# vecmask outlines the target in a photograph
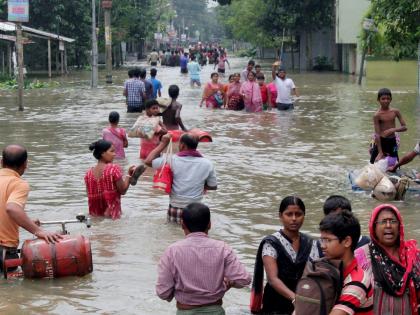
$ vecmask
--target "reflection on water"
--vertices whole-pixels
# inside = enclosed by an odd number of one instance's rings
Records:
[[[200,150],[215,163],[219,181],[219,190],[208,194],[205,199],[213,211],[211,236],[230,243],[252,273],[255,253],[261,238],[279,228],[278,207],[281,199],[290,194],[300,195],[308,208],[304,230],[315,234],[322,215],[322,202],[331,194],[343,194],[350,199],[366,233],[370,210],[379,203],[365,193],[351,192],[347,177],[348,170],[363,167],[368,161],[367,149],[372,131],[372,116],[377,106],[375,102],[378,86],[370,81],[368,87],[361,88],[354,84],[353,78],[339,74],[291,74],[302,95],[293,112],[268,111],[260,114],[226,111],[215,111],[199,108],[201,89],[190,89],[188,77],[180,74],[178,69],[158,68],[158,77],[164,85],[165,95],[169,84],[178,84],[181,88],[180,102],[184,105],[182,115],[187,128],[198,127],[212,133],[214,142],[200,144]],[[174,314],[175,304],[161,301],[155,296],[156,266],[160,255],[168,245],[183,237],[182,229],[165,223],[168,197],[151,188],[151,173],[147,172],[144,178],[123,197],[123,218],[117,221],[94,219],[92,228],[86,231],[82,226],[68,226],[72,234],[81,232],[91,237],[95,271],[87,277],[43,281],[21,280],[2,280],[0,310],[1,314]],[[78,73],[63,80],[59,88],[25,91],[26,110],[22,113],[16,111],[13,92],[0,91],[0,148],[9,143],[21,143],[26,145],[30,154],[29,168],[25,176],[32,186],[27,208],[30,216],[46,220],[69,218],[87,210],[87,201],[83,179],[86,170],[95,164],[87,145],[98,138],[111,110],[119,110],[121,117],[120,126],[128,128],[136,120],[136,114],[126,114],[121,87],[126,76],[126,70],[115,72],[113,86],[103,86],[94,92],[88,88],[89,73]],[[398,82],[392,81],[388,84],[394,93],[393,105],[401,109],[410,130],[402,135],[401,153],[405,153],[413,147],[418,136],[417,123],[420,116],[416,106],[415,86],[397,86]],[[403,212],[409,237],[420,238],[419,196],[410,194],[406,201],[395,203]],[[228,314],[246,314],[250,290],[230,290],[225,297],[225,306]],[[139,145],[138,139],[129,139],[126,161],[120,162],[123,167],[138,163]],[[243,59],[232,59],[232,73],[240,70],[247,61]],[[207,66],[202,75],[203,83],[209,79],[212,68]],[[410,167],[420,166],[416,160]],[[22,233],[22,240],[31,236]],[[268,65],[264,65],[265,69],[269,75]]]

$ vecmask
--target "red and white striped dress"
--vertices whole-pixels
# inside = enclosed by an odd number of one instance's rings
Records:
[[[89,210],[89,214],[93,216],[104,216],[106,215],[114,219],[120,218],[122,212],[121,207],[121,194],[118,192],[116,184],[122,177],[122,172],[120,166],[110,163],[105,166],[105,167],[101,176],[99,179],[95,178],[92,168],[88,170],[84,178],[87,190]]]

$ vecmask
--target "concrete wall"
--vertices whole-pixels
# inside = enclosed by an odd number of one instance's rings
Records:
[[[370,0],[336,0],[336,44],[358,44],[358,37],[362,28],[362,21],[364,16],[368,9],[370,4]]]
[[[325,56],[330,60],[336,70],[339,68],[338,51],[337,46],[335,42],[335,35],[333,29],[324,29],[317,32],[312,32],[310,36],[312,37],[311,44],[312,49],[311,56],[308,56],[306,44],[308,33],[302,33],[300,37],[300,51],[299,55],[300,63],[300,70],[305,71],[309,71],[313,69],[308,68],[309,60],[307,59],[312,58],[312,64],[314,64],[314,58],[319,56],[321,57]]]

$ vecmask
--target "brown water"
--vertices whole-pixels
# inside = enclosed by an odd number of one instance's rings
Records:
[[[302,95],[294,111],[251,114],[240,112],[207,110],[198,106],[202,90],[190,88],[188,77],[181,76],[178,69],[159,68],[158,77],[163,82],[165,93],[170,84],[178,84],[181,88],[180,102],[184,105],[182,115],[187,127],[198,127],[213,133],[214,143],[200,145],[200,150],[215,163],[219,181],[219,190],[208,195],[204,201],[211,206],[213,227],[210,233],[212,237],[226,241],[233,247],[251,273],[255,255],[260,239],[280,228],[277,213],[280,200],[290,194],[300,195],[307,207],[307,215],[303,230],[315,233],[322,214],[322,203],[329,194],[341,194],[349,197],[366,233],[370,210],[379,203],[365,193],[351,191],[347,176],[349,170],[363,167],[368,161],[367,149],[372,131],[372,115],[377,106],[375,101],[379,83],[372,82],[362,87],[356,86],[354,77],[333,73],[327,74],[309,73],[291,74]],[[123,197],[123,217],[117,221],[95,219],[91,230],[78,226],[69,226],[70,231],[91,236],[95,272],[86,277],[35,281],[18,279],[0,280],[0,314],[174,314],[175,304],[159,300],[154,289],[158,259],[166,247],[184,236],[180,228],[166,223],[167,196],[152,190],[150,174]],[[78,73],[65,78],[59,88],[26,91],[26,110],[22,113],[16,111],[14,91],[0,91],[0,147],[10,143],[22,143],[28,148],[30,155],[29,168],[25,176],[32,187],[27,208],[30,217],[46,220],[73,218],[78,212],[87,212],[87,201],[83,180],[86,170],[95,163],[87,145],[98,138],[111,110],[118,110],[121,115],[121,126],[130,127],[137,115],[125,113],[122,85],[126,75],[126,70],[114,72],[114,85],[102,87],[95,91],[88,89],[89,73]],[[393,105],[400,108],[408,124],[408,132],[401,135],[402,141],[400,152],[405,153],[414,146],[418,138],[419,114],[414,81],[412,86],[399,86],[395,79],[387,83],[394,93]],[[409,237],[420,238],[419,195],[409,194],[406,201],[396,203],[403,213]],[[226,294],[224,301],[227,314],[247,314],[249,289],[237,290],[233,289]],[[122,166],[138,163],[138,139],[129,139],[128,159]],[[232,71],[239,71],[246,63],[246,59],[231,59]],[[208,65],[202,73],[202,81],[207,81],[213,69]],[[414,161],[407,169],[418,167],[420,162]],[[31,236],[26,233],[21,233],[22,240]]]

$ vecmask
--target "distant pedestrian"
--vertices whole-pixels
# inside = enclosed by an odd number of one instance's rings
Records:
[[[232,110],[242,110],[244,107],[243,98],[241,93],[240,92],[241,86],[240,79],[240,75],[239,73],[235,73],[234,75],[233,73],[233,82],[229,84],[229,85],[226,98],[227,98],[227,109]]]
[[[271,96],[266,84],[265,83],[265,77],[263,73],[261,72],[258,74],[256,74],[256,78],[259,86],[260,88],[262,103],[262,109],[265,110],[271,109],[271,107],[269,104],[269,99]]]
[[[163,88],[160,80],[156,79],[157,71],[157,69],[156,68],[152,68],[150,71],[150,77],[151,75],[150,82],[152,83],[153,89],[153,93],[152,98],[155,99],[158,97],[161,97],[161,89]]]
[[[249,61],[246,68],[241,72],[241,81],[242,83],[247,81],[248,80],[248,76],[249,72],[252,72],[255,65],[255,62],[253,60],[249,60]]]
[[[184,239],[173,244],[166,249],[159,262],[158,269],[158,278],[156,286],[156,293],[161,299],[169,301],[176,298],[177,315],[207,314],[216,315],[224,315],[225,311],[222,306],[224,294],[231,288],[241,288],[249,285],[251,278],[244,266],[230,247],[222,241],[209,238],[208,233],[211,227],[211,220],[210,209],[202,203],[190,203],[182,214],[182,227],[185,235]]]
[[[228,60],[225,54],[223,53],[221,53],[216,62],[214,68],[215,69],[217,65],[217,72],[220,74],[225,74],[225,63],[227,63],[230,70],[230,65]]]
[[[157,66],[159,59],[159,55],[155,48],[153,48],[153,50],[150,54],[149,60],[148,61],[150,62],[151,66]]]
[[[181,73],[188,73],[188,67],[187,69],[188,59],[188,53],[184,53],[180,59],[180,69]]]
[[[244,101],[245,109],[248,112],[262,112],[262,101],[261,92],[260,88],[258,84],[255,80],[255,73],[251,71],[248,74],[248,80],[242,84],[240,91]]]
[[[139,74],[140,80],[144,83],[145,87],[145,100],[149,100],[153,98],[153,84],[148,80],[146,78],[147,73],[145,68],[141,68]]]
[[[195,83],[198,87],[201,87],[200,75],[201,69],[200,65],[197,63],[196,58],[192,53],[191,55],[191,59],[187,66],[188,71],[190,76],[190,83],[191,87],[193,87]]]
[[[125,155],[124,148],[128,147],[128,142],[126,133],[125,129],[118,126],[120,118],[119,112],[113,111],[109,114],[109,127],[103,129],[102,134],[102,139],[110,142],[114,145],[115,151],[115,159],[124,159]]]
[[[278,69],[279,65],[277,62],[272,65],[272,77],[274,81],[276,86],[277,92],[276,106],[278,110],[286,110],[293,109],[294,105],[292,99],[292,95],[299,96],[297,89],[292,79],[288,78],[286,75],[286,70],[283,68]]]
[[[143,109],[143,104],[145,96],[145,86],[143,82],[139,78],[140,72],[139,74],[139,69],[132,69],[128,71],[129,79],[125,81],[124,86],[124,90],[123,94],[126,98],[127,110],[128,113],[135,112],[141,112]]]

